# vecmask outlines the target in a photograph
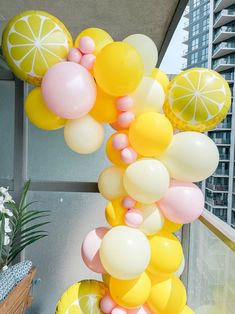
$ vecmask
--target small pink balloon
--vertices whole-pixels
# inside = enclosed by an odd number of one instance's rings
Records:
[[[136,203],[136,201],[129,196],[125,196],[127,197],[123,198],[122,202],[122,206],[127,209],[130,209],[134,207]]]
[[[127,314],[127,312],[128,310],[120,306],[116,306],[112,311],[111,314]]]
[[[85,54],[90,54],[94,52],[95,48],[95,43],[93,39],[91,37],[87,36],[82,36],[79,41],[79,43],[78,47],[84,55]]]
[[[128,137],[127,135],[123,133],[119,133],[119,134],[114,135],[112,141],[112,145],[115,150],[119,150],[118,151],[123,149],[127,147],[129,143],[128,144],[129,140],[128,142]]]
[[[68,54],[67,56],[67,60],[72,62],[79,63],[82,57],[82,55],[80,51],[76,48],[71,48],[73,49],[70,49]]]
[[[130,164],[134,162],[137,158],[138,156],[135,150],[131,147],[126,147],[128,148],[124,148],[121,152],[121,157],[122,161],[126,163],[126,164]]]
[[[204,197],[202,192],[196,185],[192,183],[175,180],[171,180],[169,188],[165,195],[157,203],[164,216],[168,218],[169,220],[178,224],[185,224],[190,223],[197,219],[202,213],[204,208]]]
[[[96,85],[94,80],[90,73],[85,68],[78,64],[73,62],[61,62],[54,65],[47,71],[42,80],[41,90],[43,98],[48,108],[58,116],[68,119],[76,119],[86,115],[90,111],[94,104],[96,99]]]
[[[134,113],[133,113],[130,111],[125,111],[127,112],[120,113],[118,116],[118,117],[117,121],[120,126],[124,128],[128,128],[133,121],[134,121],[135,117]]]
[[[90,70],[88,71],[92,70],[96,59],[95,55],[91,54],[85,54],[87,55],[83,55],[81,59],[80,64],[88,70]]]
[[[124,219],[127,226],[134,228],[138,228],[141,224],[143,221],[143,216],[140,210],[136,209],[131,209],[126,212],[125,217]]]
[[[145,305],[137,309],[134,309],[128,310],[128,314],[153,314],[152,310],[151,312],[150,309]]]
[[[117,101],[117,109],[121,111],[128,111],[132,108],[133,104],[133,100],[132,97],[128,96],[123,96],[125,97],[118,98]]]
[[[99,251],[102,240],[105,235],[109,230],[109,228],[103,227],[99,227],[89,232],[84,240],[82,245],[81,252],[83,260],[87,267],[94,271],[94,272],[101,273],[106,273],[106,272],[102,265],[99,254]]]
[[[121,127],[117,121],[115,122],[110,124],[111,127],[115,130],[120,131],[118,130],[123,130],[126,128]]]
[[[112,311],[116,306],[116,304],[110,296],[106,296],[102,298],[100,304],[100,309],[106,314],[108,314],[112,312]]]

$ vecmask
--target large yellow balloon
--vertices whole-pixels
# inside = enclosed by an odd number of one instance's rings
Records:
[[[113,139],[116,134],[124,134],[128,135],[128,131],[123,131],[125,130],[114,133],[110,136],[106,144],[106,153],[109,160],[116,165],[120,167],[125,168],[129,165],[123,161],[122,161],[121,157],[121,153],[120,151],[115,149],[112,144]]]
[[[126,212],[127,212],[127,209],[122,206],[122,203],[123,197],[120,197],[108,203],[108,204],[105,210],[105,216],[108,223],[112,226],[125,225],[124,217]]]
[[[170,85],[168,99],[164,106],[164,111],[165,113],[176,129],[203,132],[212,129],[225,118],[230,107],[231,103],[231,92],[228,84],[224,78],[219,74],[212,70],[200,68],[194,68],[185,71],[176,76],[173,80]]]
[[[155,202],[161,198],[166,192],[169,186],[169,175],[167,170],[163,164],[159,161],[155,159],[147,158],[145,159],[140,159],[128,166],[124,173],[123,181],[125,189],[130,196],[137,201],[144,204],[150,204]]]
[[[165,96],[164,91],[162,87],[155,79],[148,77],[143,77],[142,81],[140,83],[137,88],[130,96],[132,97],[133,101],[133,105],[131,109],[135,114],[136,115],[137,115],[144,112],[160,112],[162,109],[165,100]]]
[[[127,43],[121,42],[114,42],[104,47],[101,52],[97,56],[96,61],[94,67],[94,74],[97,84],[107,93],[111,95],[118,96],[122,96],[127,95],[133,92],[136,88],[140,82],[143,76],[143,61],[138,53],[132,46]]]
[[[111,276],[110,283],[110,293],[115,302],[119,305],[129,309],[134,308],[140,307],[142,305],[146,302],[150,294],[151,286],[151,282],[147,274],[144,271],[138,278],[130,280],[119,280],[112,277]]]
[[[98,182],[98,186],[99,190],[103,197],[110,201],[125,195],[126,193],[123,184],[123,179],[124,171],[123,169],[116,166],[111,166],[102,171],[102,172],[99,177]]]
[[[183,252],[181,244],[177,237],[170,233],[160,231],[160,232],[150,237],[151,255],[150,262],[148,267],[148,271],[154,274],[156,274],[159,272],[173,273],[176,272],[181,264],[183,257]]]
[[[61,128],[65,125],[66,121],[66,120],[56,115],[48,109],[42,97],[41,90],[42,89],[38,87],[34,89],[28,94],[28,95],[25,102],[25,111],[27,116],[31,122],[33,124],[39,128],[46,130],[55,130]]]
[[[180,313],[181,314],[194,314],[195,313],[191,308],[186,305]]]
[[[173,129],[171,124],[169,120],[162,114],[154,112],[148,112],[139,115],[131,125],[129,132],[129,138],[130,142],[133,147],[140,155],[148,157],[157,156],[162,155],[169,145],[172,139],[173,135]]]
[[[33,84],[40,85],[43,76],[50,67],[57,63],[65,60],[69,50],[73,46],[72,37],[62,22],[55,17],[46,12],[40,11],[32,11],[25,11],[11,19],[4,31],[3,35],[2,46],[4,56],[8,64],[16,76]]]
[[[103,91],[97,86],[97,94],[95,103],[92,109],[89,113],[91,116],[99,122],[104,123],[112,123],[116,121],[117,120],[118,112],[116,104],[116,98],[113,96],[107,94]]]
[[[173,233],[180,229],[182,226],[182,224],[177,224],[169,220],[165,217],[164,218],[164,224],[162,228],[162,231],[166,231],[167,232]]]
[[[167,93],[169,86],[170,82],[168,77],[163,71],[158,68],[154,68],[150,76],[150,77],[155,79],[156,81],[160,83],[163,88],[165,93]]]
[[[151,276],[150,278],[152,282],[152,286],[149,299],[148,298],[147,304],[151,310],[155,313],[167,314],[180,313],[186,305],[186,291],[184,286],[180,280],[175,275],[165,274],[160,274],[160,273],[156,276]]]
[[[101,243],[100,249],[99,253],[102,264],[106,271],[113,277],[122,280],[126,280],[133,279],[137,278],[140,274],[144,272],[147,267],[149,263],[150,257],[150,247],[149,242],[146,236],[140,231],[136,229],[125,226],[118,226],[109,230],[105,235]]]
[[[93,53],[93,54],[97,55],[101,50],[103,48],[108,44],[112,42],[113,42],[113,40],[111,36],[105,31],[101,29],[97,28],[86,28],[88,29],[84,29],[76,38],[74,45],[76,47],[78,47],[79,39],[83,36],[88,36],[92,38],[94,40],[95,44],[95,49]]]

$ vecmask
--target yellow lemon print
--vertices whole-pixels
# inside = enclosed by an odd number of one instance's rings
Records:
[[[8,24],[3,34],[3,40],[2,45],[3,53],[9,66],[18,77],[33,84],[39,85],[43,76],[51,66],[66,59],[67,54],[69,50],[73,45],[72,38],[65,26],[55,17],[45,12],[39,11],[27,11],[14,17]]]
[[[201,68],[194,68],[185,71],[175,77],[171,83],[168,96],[168,100],[164,105],[164,111],[166,115],[176,129],[204,132],[215,127],[218,123],[222,121],[227,114],[231,104],[231,93],[228,85],[224,78],[215,71]]]

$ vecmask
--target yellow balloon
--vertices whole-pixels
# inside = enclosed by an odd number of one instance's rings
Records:
[[[109,287],[111,276],[110,275],[106,273],[107,274],[102,274],[102,279],[104,283],[107,287]]]
[[[191,308],[186,305],[182,311],[181,310],[180,314],[194,314],[195,313]]]
[[[182,224],[177,224],[169,220],[165,217],[164,218],[164,224],[162,228],[162,231],[166,231],[167,232],[173,233],[180,229],[182,226]]]
[[[131,124],[129,132],[129,137],[130,143],[133,147],[140,155],[148,157],[157,156],[155,157],[162,155],[169,145],[173,137],[173,129],[171,124],[169,120],[162,114],[154,112],[147,112],[140,115],[136,117],[135,121]]]
[[[122,161],[121,156],[121,151],[115,149],[112,144],[113,139],[115,135],[120,134],[126,134],[128,137],[128,131],[123,131],[125,130],[114,133],[110,136],[106,144],[106,153],[109,160],[114,164],[120,167],[125,168],[129,165],[128,164]]]
[[[220,122],[224,119],[227,114],[231,104],[231,92],[228,84],[224,78],[219,74],[212,70],[200,68],[194,68],[185,71],[176,76],[172,81],[170,85],[168,97],[168,102],[165,103],[164,107],[164,111],[166,115],[172,123],[174,128],[181,130],[185,130],[203,132],[212,129]]]
[[[66,120],[56,115],[48,109],[42,97],[41,90],[42,89],[38,87],[34,89],[28,94],[28,95],[25,102],[25,111],[27,116],[31,122],[33,124],[37,127],[46,130],[55,130],[61,128],[65,125],[66,121]]]
[[[112,123],[116,121],[117,120],[118,112],[116,104],[116,98],[113,96],[107,94],[103,91],[97,86],[97,94],[95,103],[92,109],[89,113],[96,120],[101,123]]]
[[[120,197],[126,195],[126,193],[123,184],[123,177],[124,171],[123,169],[116,166],[111,166],[102,171],[102,172],[99,177],[98,182],[98,186],[99,190],[103,197],[110,201]]]
[[[8,64],[16,76],[33,84],[40,85],[43,76],[51,66],[66,59],[69,50],[73,45],[73,43],[71,35],[62,22],[55,17],[46,12],[32,10],[23,12],[12,18],[5,29],[3,35],[2,46],[3,54]]]
[[[89,154],[94,152],[99,149],[103,142],[104,138],[104,131],[103,126],[94,119],[89,115],[86,115],[80,118],[72,120],[68,120],[65,126],[64,131],[64,138],[66,143],[70,149],[77,153],[82,154]]]
[[[160,232],[150,237],[149,237],[151,249],[151,255],[150,262],[148,267],[148,271],[154,274],[156,274],[159,272],[173,273],[177,271],[181,264],[183,257],[183,252],[181,244],[177,237],[170,233],[161,231]]]
[[[127,95],[133,92],[136,88],[140,82],[143,76],[143,69],[144,67],[142,59],[136,50],[132,46],[127,43],[121,42],[114,42],[104,47],[101,52],[97,56],[96,61],[94,67],[94,76],[98,85],[107,93],[114,96],[122,96]]]
[[[164,91],[162,87],[155,79],[148,77],[143,77],[142,81],[140,83],[137,88],[130,96],[132,97],[133,101],[133,105],[131,109],[132,113],[133,111],[135,115],[137,115],[144,112],[160,112],[162,109],[165,100],[165,96]]]
[[[158,68],[154,68],[151,74],[150,73],[150,77],[155,79],[156,81],[160,83],[163,88],[165,93],[168,91],[169,86],[170,82],[168,77],[163,71]]]
[[[154,277],[152,276],[150,277],[152,284],[150,295],[147,301],[147,304],[151,310],[155,313],[167,314],[180,313],[186,305],[186,292],[185,288],[183,284],[179,279],[179,278],[174,275],[166,274],[159,273],[158,275]]]
[[[122,206],[122,203],[123,197],[120,197],[108,203],[108,204],[105,210],[105,216],[108,223],[112,226],[125,225],[124,217],[126,212],[127,212],[127,209]]]
[[[79,39],[83,36],[88,36],[92,38],[94,40],[95,44],[95,49],[93,53],[93,54],[97,55],[101,50],[103,48],[108,44],[112,42],[113,42],[113,40],[111,36],[105,31],[101,29],[97,28],[89,28],[85,29],[76,37],[74,45],[76,47],[78,47]]]
[[[144,304],[147,300],[150,294],[151,286],[151,282],[147,274],[144,271],[138,278],[130,280],[121,280],[111,277],[110,282],[110,293],[115,302],[119,305],[129,309],[139,307]]]

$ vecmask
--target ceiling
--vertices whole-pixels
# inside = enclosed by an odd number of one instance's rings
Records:
[[[36,9],[46,11],[58,17],[67,27],[74,38],[83,29],[89,27],[97,27],[102,28],[109,32],[115,40],[121,40],[128,35],[136,33],[142,33],[151,37],[157,45],[158,49],[167,45],[180,18],[187,1],[183,0],[92,0],[48,0],[0,0],[0,31],[1,33],[9,20],[14,16],[26,10]]]

